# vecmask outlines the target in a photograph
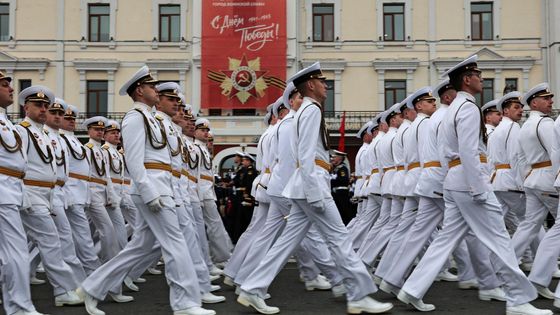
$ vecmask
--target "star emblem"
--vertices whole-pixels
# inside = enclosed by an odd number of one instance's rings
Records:
[[[259,98],[263,97],[268,86],[264,76],[269,71],[262,71],[261,69],[259,57],[248,61],[246,55],[243,55],[241,59],[229,58],[229,69],[220,71],[225,77],[219,86],[222,88],[222,94],[230,99],[236,97],[240,102],[244,104],[252,97]]]

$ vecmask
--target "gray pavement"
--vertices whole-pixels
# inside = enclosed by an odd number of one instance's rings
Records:
[[[280,307],[281,313],[285,315],[292,314],[346,314],[345,301],[333,298],[329,291],[317,292],[307,292],[302,284],[298,279],[298,272],[295,264],[289,263],[280,274],[269,290],[272,298],[266,302],[270,305]],[[429,314],[437,315],[446,314],[471,315],[494,315],[505,314],[505,302],[483,302],[478,300],[476,290],[458,290],[456,283],[436,282],[430,290],[424,300],[428,303],[434,303],[437,309]],[[134,296],[135,302],[123,304],[118,304],[108,300],[98,306],[109,315],[114,314],[172,314],[169,304],[168,295],[168,289],[164,276],[155,276],[146,274],[147,283],[140,284],[140,292],[130,292],[125,288],[124,293]],[[55,307],[51,287],[48,285],[32,286],[33,301],[40,312],[52,314],[69,315],[87,314],[83,306],[71,307]],[[256,314],[252,309],[246,308],[236,302],[236,297],[232,288],[222,285],[222,290],[216,293],[226,296],[227,302],[204,307],[216,310],[217,314],[224,315],[243,315]],[[394,303],[395,307],[388,314],[421,314],[381,291],[372,296],[379,300]],[[539,299],[533,303],[537,307],[553,309],[551,300]],[[550,288],[555,288],[557,281],[554,281]],[[39,274],[39,278],[45,278],[44,274]]]

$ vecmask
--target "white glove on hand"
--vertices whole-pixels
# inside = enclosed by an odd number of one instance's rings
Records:
[[[315,209],[320,210],[318,211],[323,211],[323,200],[320,199],[320,200],[315,201],[310,203],[311,206]]]
[[[147,205],[150,211],[154,212],[152,213],[157,213],[161,211],[163,208],[164,206],[160,196],[158,197],[153,200],[149,202],[148,203]]]
[[[488,194],[489,193],[485,192],[483,193],[482,193],[475,195],[472,196],[473,200],[474,201],[478,203],[484,203],[488,198]]]

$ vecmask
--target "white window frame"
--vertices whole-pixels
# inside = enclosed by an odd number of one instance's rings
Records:
[[[305,0],[306,24],[306,48],[310,48],[314,46],[335,46],[336,48],[340,48],[341,42],[341,22],[342,0]],[[313,42],[313,4],[333,4],[334,8],[334,42]]]
[[[157,41],[153,41],[155,46],[152,48],[157,48],[157,45],[184,45],[184,40],[180,40],[179,42],[159,42],[159,5],[180,5],[180,37],[186,39],[187,37],[187,18],[188,4],[186,0],[152,0],[152,40],[154,37]]]
[[[492,41],[497,41],[501,40],[500,31],[501,31],[500,26],[501,22],[500,20],[501,4],[502,0],[464,0],[465,24],[465,38],[469,43],[469,47],[471,43],[479,43],[483,45],[488,43],[490,40],[478,40],[474,41],[472,40],[471,25],[471,3],[481,2],[485,2],[492,3],[493,35]]]
[[[9,30],[8,34],[9,38],[11,38],[15,40],[15,33],[16,19],[15,21],[16,16],[17,2],[16,0],[0,0],[0,3],[5,3],[9,4]]]
[[[85,44],[89,45],[104,46],[111,46],[111,48],[114,48],[116,21],[117,0],[81,0],[81,36],[85,39],[83,42],[82,48],[86,48]],[[89,42],[88,30],[89,24],[88,26],[89,21],[88,10],[89,4],[109,4],[110,8],[110,13],[109,22],[110,20],[109,30],[110,42]]]
[[[380,49],[385,45],[405,45],[408,47],[412,47],[412,0],[376,0],[377,22],[377,36],[376,40]],[[405,31],[404,37],[404,41],[384,41],[384,27],[383,8],[384,4],[398,4],[400,3],[405,5],[404,11]]]

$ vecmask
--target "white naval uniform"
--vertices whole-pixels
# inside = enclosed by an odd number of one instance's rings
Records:
[[[0,200],[0,257],[2,261],[2,296],[3,306],[6,314],[12,314],[21,310],[31,312],[35,310],[31,298],[29,283],[29,257],[26,236],[21,219],[19,209],[22,205],[24,194],[24,184],[16,172],[10,175],[3,171],[0,174],[2,198]],[[4,145],[0,145],[0,167],[4,170],[11,170],[23,174],[27,167],[27,151],[21,147],[16,151],[17,137],[21,137],[14,126],[6,117],[5,109],[0,107],[0,136],[2,140],[10,150],[9,152]]]
[[[512,237],[512,242],[517,258],[521,257],[534,239],[538,237],[543,222],[549,212],[556,218],[558,206],[558,199],[544,194],[550,194],[555,195],[557,192],[553,185],[555,180],[556,175],[554,165],[551,161],[553,153],[557,144],[554,131],[554,120],[541,112],[531,110],[528,118],[521,128],[519,139],[520,151],[520,160],[531,168],[520,170],[524,173],[520,175],[525,178],[524,187],[526,198],[526,207],[525,218],[520,223],[516,231]]]
[[[132,234],[135,226],[136,217],[138,211],[133,201],[130,194],[131,190],[131,179],[125,162],[124,168],[122,191],[120,207],[122,214],[126,222],[127,231],[127,235],[129,238]],[[122,149],[118,151],[122,160],[125,161],[124,155],[124,151]]]
[[[553,274],[557,269],[558,271],[557,260],[560,254],[560,224],[555,223],[550,229],[548,229],[537,250],[535,256],[529,279],[532,282],[544,287],[548,287],[552,279]],[[553,166],[553,174],[555,174],[554,187],[555,191],[559,191],[560,185],[560,180],[558,176],[558,172],[560,165],[560,144],[558,137],[560,134],[560,120],[556,119],[554,126],[554,136],[547,133],[545,137],[553,138],[553,145],[552,154],[550,155]],[[557,212],[558,210],[560,205],[557,205]],[[546,128],[544,132],[549,132]],[[558,199],[555,200],[558,204]],[[558,217],[556,213],[556,220]],[[557,293],[559,292],[557,288]]]
[[[243,284],[264,258],[266,254],[282,232],[290,215],[292,203],[289,199],[282,196],[282,192],[291,175],[296,169],[296,161],[291,149],[293,138],[292,130],[295,112],[291,110],[282,120],[277,123],[273,135],[270,154],[272,159],[277,161],[273,166],[271,178],[268,183],[267,193],[271,201],[267,217],[259,234],[253,242],[247,254],[235,279],[236,283]],[[333,285],[338,284],[342,279],[333,262],[324,240],[313,224],[299,245],[294,249],[300,271],[305,281],[315,280],[321,271]],[[285,264],[281,260],[275,263]]]
[[[369,231],[360,248],[357,252],[363,262],[370,264],[374,261],[369,257],[370,247],[375,246],[374,240],[379,237],[381,231],[388,223],[390,218],[392,201],[393,197],[391,193],[391,185],[396,169],[394,159],[393,147],[392,144],[396,135],[397,128],[393,127],[389,127],[388,131],[380,137],[379,141],[375,148],[375,154],[378,160],[380,179],[379,183],[380,187],[379,192],[382,198],[380,212],[378,218]],[[372,261],[367,263],[371,259]],[[368,259],[367,261],[363,259]]]
[[[292,205],[285,229],[263,260],[240,288],[245,291],[263,298],[271,282],[280,271],[292,252],[303,239],[313,223],[320,231],[329,247],[333,259],[345,281],[348,301],[356,301],[361,299],[377,290],[366,269],[353,250],[348,231],[344,225],[331,195],[330,182],[330,175],[327,169],[329,157],[326,145],[326,134],[320,134],[320,127],[323,123],[321,109],[316,101],[308,97],[304,97],[303,102],[294,118],[292,146],[292,150],[299,166],[291,176],[283,192],[283,196],[292,199]]]
[[[79,283],[87,277],[82,264],[77,256],[75,246],[72,237],[72,229],[66,214],[67,203],[66,200],[70,198],[65,195],[63,188],[68,179],[69,161],[66,155],[66,146],[59,134],[59,131],[51,128],[45,125],[44,128],[50,138],[57,169],[56,173],[57,177],[56,184],[53,190],[52,206],[51,211],[54,215],[52,217],[57,228],[64,260],[70,267],[76,279]],[[38,258],[35,263],[31,267],[33,271],[38,264]]]
[[[355,171],[354,173],[356,177],[356,181],[354,185],[354,197],[358,198],[357,211],[356,216],[348,223],[347,227],[350,232],[354,235],[355,224],[359,221],[361,216],[363,207],[364,207],[364,203],[360,195],[362,186],[363,186],[364,179],[361,168],[362,155],[364,154],[369,144],[364,142],[358,151],[355,158]]]
[[[118,251],[123,249],[128,241],[128,237],[124,219],[120,206],[122,200],[124,176],[124,163],[123,156],[118,151],[116,146],[106,142],[102,147],[102,152],[109,168],[107,170],[112,184],[107,194],[112,194],[111,201],[111,205],[107,206],[106,208],[115,232],[118,247]]]
[[[210,257],[208,239],[207,237],[200,196],[198,192],[199,163],[200,153],[194,144],[195,139],[183,135],[185,153],[186,160],[183,165],[184,172],[188,179],[188,194],[193,212],[198,237],[199,247],[206,262],[207,267],[210,268],[214,265]]]
[[[364,172],[367,173],[366,180],[362,189],[362,195],[366,198],[362,203],[360,217],[357,216],[355,224],[352,230],[350,230],[354,249],[357,250],[361,247],[369,231],[378,217],[380,212],[382,199],[379,197],[381,196],[379,192],[374,193],[373,191],[375,186],[379,186],[379,178],[378,161],[375,152],[376,147],[379,145],[379,141],[384,134],[383,132],[379,131],[377,135],[367,147],[365,151],[362,155],[364,162]]]
[[[43,125],[35,122],[26,117],[22,123],[16,127],[22,137],[22,149],[27,152],[28,164],[24,179],[24,189],[25,193],[23,206],[24,210],[20,213],[28,236],[38,247],[47,276],[53,288],[53,294],[57,296],[77,288],[77,281],[71,269],[64,261],[59,237],[56,226],[51,216],[52,188],[42,184],[49,184],[53,185],[56,181],[56,166],[51,141],[43,129]],[[28,125],[27,129],[22,124]]]
[[[68,163],[69,176],[63,188],[63,192],[66,197],[67,204],[66,215],[71,227],[76,253],[82,264],[87,276],[90,274],[102,264],[95,251],[90,226],[84,208],[90,201],[89,180],[90,168],[85,147],[81,143],[74,134],[74,131],[61,130],[61,136],[64,141]]]
[[[237,242],[230,259],[224,269],[224,274],[230,278],[235,279],[237,274],[241,267],[253,242],[263,227],[267,217],[270,204],[270,199],[266,193],[266,189],[262,187],[267,187],[271,176],[271,170],[270,151],[272,148],[272,143],[278,124],[273,125],[269,125],[267,129],[262,134],[257,144],[256,169],[260,174],[255,178],[254,183],[256,183],[256,193],[255,200],[258,201],[258,205],[255,209],[250,223],[247,228],[240,237]]]
[[[202,202],[203,214],[204,219],[207,230],[210,255],[214,263],[226,262],[230,258],[233,247],[231,240],[225,229],[224,225],[217,208],[215,191],[214,186],[214,175],[212,167],[212,158],[206,146],[206,144],[197,139],[194,143],[200,157],[199,162],[198,190],[200,198]]]
[[[165,272],[170,291],[170,300],[171,308],[175,311],[200,306],[201,298],[200,291],[188,252],[184,250],[186,243],[180,229],[176,212],[172,182],[171,163],[171,154],[165,145],[157,149],[152,146],[152,141],[157,148],[163,142],[161,128],[152,115],[152,108],[140,102],[135,102],[132,110],[127,113],[122,122],[122,128],[123,146],[127,153],[125,157],[128,168],[133,181],[132,196],[138,210],[138,214],[134,236],[124,249],[113,258],[95,271],[82,284],[83,290],[96,299],[103,300],[110,289],[121,284],[127,275],[131,267],[140,262],[150,252],[157,241],[160,245],[166,265]],[[157,198],[161,198],[163,208],[158,212],[152,212],[146,204]],[[144,120],[148,121],[148,126],[145,125]]]
[[[447,105],[441,104],[439,108],[429,119],[418,126],[418,159],[422,164],[421,172],[413,193],[419,196],[418,212],[414,223],[410,229],[409,233],[397,252],[398,262],[393,265],[383,277],[384,281],[399,288],[404,284],[406,276],[416,258],[430,239],[437,226],[441,223],[444,215],[444,203],[441,196],[443,191],[443,182],[446,171],[446,164],[443,169],[439,160],[438,149],[441,149],[441,136],[438,136],[440,124],[448,109]],[[475,275],[470,264],[467,246],[462,243],[455,251],[455,259],[458,265],[458,274],[461,281],[474,279]]]
[[[490,124],[485,124],[486,132],[488,138],[490,138],[490,136],[495,130],[496,126],[494,126]]]
[[[480,110],[474,103],[474,96],[460,90],[442,121],[441,128],[443,154],[446,161],[461,164],[451,165],[444,181],[444,198],[446,209],[443,228],[430,245],[423,258],[402,288],[402,291],[418,299],[422,298],[446,261],[448,256],[463,237],[471,230],[477,237],[496,257],[495,266],[506,284],[505,288],[508,307],[527,303],[536,297],[536,291],[518,266],[503,219],[500,205],[492,191],[487,165],[483,165],[486,148],[483,142],[480,128],[482,117]],[[472,196],[483,196],[482,201],[475,201]]]
[[[405,119],[398,128],[390,144],[392,148],[388,151],[393,160],[393,165],[395,170],[388,171],[388,174],[393,173],[390,185],[387,191],[392,197],[390,209],[389,218],[380,230],[373,240],[364,243],[359,252],[362,260],[368,265],[372,265],[378,256],[386,246],[397,229],[400,221],[403,210],[405,194],[403,188],[403,184],[406,172],[404,156],[404,136],[408,131],[411,125],[410,121]],[[389,160],[388,153],[386,156],[386,164]],[[402,235],[405,231],[403,229],[398,232]]]
[[[107,211],[107,207],[112,205],[114,196],[112,193],[112,183],[109,176],[109,167],[107,159],[105,159],[102,151],[100,142],[90,139],[86,145],[86,152],[90,165],[90,179],[89,188],[91,195],[89,204],[86,208],[86,213],[95,228],[95,230],[98,234],[99,240],[98,244],[100,245],[99,257],[103,263],[114,257],[119,251],[119,245],[117,239],[117,234],[113,226],[112,220]]]
[[[403,132],[402,148],[403,150],[403,160],[406,170],[399,186],[402,187],[401,194],[406,198],[404,203],[400,221],[397,226],[388,243],[381,259],[375,271],[375,275],[383,279],[392,266],[399,260],[397,255],[401,246],[408,238],[407,236],[411,227],[414,223],[418,209],[418,198],[414,192],[415,188],[420,176],[421,170],[420,160],[418,151],[419,147],[419,128],[426,126],[430,118],[425,114],[419,112],[407,131]]]

